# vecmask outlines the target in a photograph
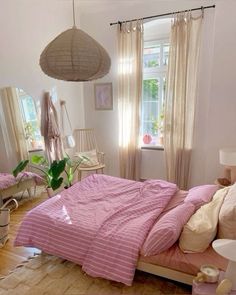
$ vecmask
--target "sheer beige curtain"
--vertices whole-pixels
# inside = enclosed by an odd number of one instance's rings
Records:
[[[167,170],[167,176],[168,180],[177,183],[181,189],[186,189],[188,185],[189,172],[193,138],[194,122],[196,94],[197,83],[198,65],[200,46],[202,20],[203,16],[195,18],[189,12],[185,14],[181,13],[176,15],[173,21],[171,31],[170,51],[167,81],[167,87],[165,105],[164,142]]]
[[[142,92],[142,63],[143,41],[143,25],[142,21],[137,21],[133,22],[125,23],[118,27],[118,34],[119,70],[118,68],[119,76],[118,88],[119,110],[119,135],[120,169],[120,177],[139,180],[140,168],[140,154],[139,140],[140,118],[140,104]]]
[[[11,149],[14,150],[16,157],[18,161],[23,160],[28,158],[28,154],[27,143],[25,136],[24,127],[20,109],[19,99],[15,88],[11,87],[7,87],[0,90],[0,96],[2,101],[2,105],[9,133],[8,135],[11,145]]]

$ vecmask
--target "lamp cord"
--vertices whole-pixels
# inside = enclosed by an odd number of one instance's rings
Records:
[[[76,27],[75,20],[75,7],[74,0],[73,1],[73,23],[74,27]]]

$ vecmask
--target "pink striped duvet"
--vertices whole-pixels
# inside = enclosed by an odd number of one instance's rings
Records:
[[[159,180],[151,180],[142,183],[103,175],[91,175],[75,185],[43,203],[29,212],[24,219],[22,223],[15,241],[15,246],[25,246],[36,247],[50,254],[62,257],[82,265],[84,271],[93,277],[101,277],[131,285],[133,278],[140,249],[150,229],[157,218],[165,208],[172,197],[178,189],[174,184]]]

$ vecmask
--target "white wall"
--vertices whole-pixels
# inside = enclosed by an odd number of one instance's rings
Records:
[[[72,10],[71,1],[45,0],[1,0],[0,7],[0,34],[1,38],[0,55],[0,87],[13,86],[18,87],[23,89],[35,99],[35,101],[40,100],[44,90],[49,91],[55,86],[59,99],[63,99],[67,101],[67,108],[71,118],[73,128],[85,127],[84,126],[83,88],[81,83],[66,82],[53,79],[45,75],[41,70],[39,64],[39,57],[45,46],[61,32],[72,27]],[[0,171],[5,170],[2,164],[6,163],[6,159],[1,152],[0,159]],[[3,151],[1,131],[0,133],[0,150]],[[6,169],[10,170],[14,164],[9,162]]]
[[[197,106],[196,129],[192,169],[191,184],[210,183],[219,176],[223,169],[219,164],[218,155],[219,148],[223,147],[236,146],[236,138],[235,134],[236,126],[235,112],[236,108],[235,90],[236,64],[236,20],[235,15],[236,1],[232,0],[203,1],[199,0],[184,0],[154,1],[150,0],[116,1],[109,0],[97,1],[78,1],[81,25],[83,29],[101,43],[108,51],[112,59],[112,66],[109,75],[95,82],[108,82],[112,81],[114,94],[114,109],[110,111],[94,111],[94,82],[86,82],[82,90],[81,84],[58,81],[50,78],[43,74],[38,64],[39,56],[45,46],[58,34],[71,26],[71,2],[66,0],[1,0],[0,7],[0,34],[1,38],[0,55],[0,87],[9,86],[16,86],[22,88],[37,100],[41,97],[43,90],[49,90],[56,85],[59,98],[67,100],[67,107],[71,117],[73,126],[77,128],[84,126],[84,120],[87,127],[94,127],[97,133],[100,149],[106,153],[107,167],[106,173],[113,175],[119,175],[118,155],[118,130],[116,56],[116,26],[110,27],[110,22],[162,13],[216,3],[215,17],[210,16],[213,23],[204,34],[204,39],[207,44],[204,50],[201,61],[198,102]],[[143,155],[143,162],[142,177],[162,177],[161,173],[164,171],[164,164],[163,151],[146,151]],[[2,131],[0,129],[0,167],[1,160],[5,160],[1,145]],[[206,21],[210,12],[206,13]],[[83,90],[84,92],[84,107],[83,104]]]
[[[218,93],[220,88],[228,99],[232,98],[233,89],[225,89],[224,85],[229,78],[233,82],[234,76],[234,68],[230,66],[231,57],[236,58],[236,47],[231,47],[230,52],[231,56],[224,60],[225,55],[229,50],[227,43],[224,42],[224,31],[228,31],[227,32],[226,41],[232,44],[236,26],[233,26],[233,12],[236,8],[236,3],[232,1],[227,1],[227,6],[225,1],[152,1],[148,0],[144,1],[122,1],[109,3],[105,1],[98,8],[86,6],[84,1],[82,6],[81,23],[82,28],[99,41],[108,51],[112,59],[112,64],[111,73],[98,82],[113,82],[114,98],[114,111],[95,111],[94,108],[93,82],[85,83],[84,87],[85,109],[85,125],[91,127],[95,127],[99,140],[101,150],[105,151],[108,159],[106,172],[113,175],[119,175],[118,152],[118,130],[117,97],[117,78],[116,71],[117,61],[116,26],[112,27],[108,26],[110,22],[163,13],[198,7],[202,5],[211,5],[216,3],[216,9],[206,10],[205,14],[203,38],[203,47],[200,65],[198,98],[196,120],[196,131],[194,141],[194,146],[191,179],[191,185],[212,182],[220,173],[222,169],[218,162],[218,150],[226,141],[227,145],[232,145],[236,146],[236,139],[231,136],[235,130],[232,124],[227,124],[227,132],[223,132],[226,126],[223,122],[228,119],[228,106],[223,104],[222,95]],[[156,151],[143,151],[141,178],[165,178],[165,163],[163,151]],[[236,106],[236,100],[231,99],[232,109]],[[224,48],[224,53],[220,52],[220,46]],[[223,115],[219,124],[219,114]],[[230,116],[230,119],[235,123],[236,120]],[[220,75],[224,68],[226,73]],[[214,132],[216,124],[218,129]],[[227,10],[230,10],[229,18]],[[225,61],[229,63],[224,66]],[[223,63],[219,65],[219,60]],[[228,40],[231,34],[231,40]],[[213,107],[215,111],[211,111]]]
[[[235,133],[236,129],[236,96],[235,92],[236,64],[236,19],[235,15],[236,7],[236,1],[230,0],[228,1],[221,1],[217,2],[215,29],[215,37],[213,59],[212,76],[207,117],[207,138],[206,142],[207,150],[205,161],[206,173],[205,180],[209,182],[216,178],[223,170],[219,163],[219,149],[223,147],[236,147],[236,137]]]

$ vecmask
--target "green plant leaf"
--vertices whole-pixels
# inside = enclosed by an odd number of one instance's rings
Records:
[[[72,185],[73,177],[74,175],[71,166],[68,171],[68,176],[67,174],[68,178],[68,180],[70,187]]]
[[[50,168],[48,172],[52,177],[54,179],[58,179],[58,178],[64,170],[65,169],[66,161],[64,158],[63,160],[57,161],[53,161]]]
[[[12,174],[15,176],[13,177],[17,177],[18,174],[25,169],[25,168],[29,162],[29,160],[22,160],[16,167],[13,171]]]
[[[51,188],[54,190],[58,189],[61,185],[63,181],[63,178],[61,177],[57,179],[53,178],[51,181]]]
[[[31,158],[31,162],[34,164],[38,165],[43,164],[47,162],[44,156],[40,155],[33,155]]]

